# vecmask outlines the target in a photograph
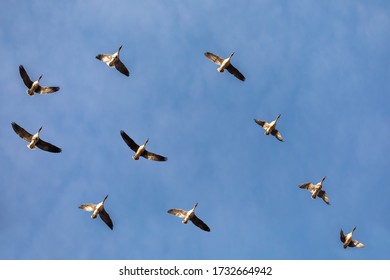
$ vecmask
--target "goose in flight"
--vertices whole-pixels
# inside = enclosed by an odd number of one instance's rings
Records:
[[[166,161],[167,157],[162,156],[148,151],[146,149],[146,144],[148,143],[149,139],[146,140],[144,144],[140,146],[133,141],[122,129],[120,133],[122,137],[125,142],[130,148],[132,150],[136,153],[132,156],[134,160],[139,160],[140,155],[141,156],[149,160],[160,161]]]
[[[214,54],[209,52],[205,52],[204,55],[209,59],[215,63],[220,66],[217,70],[219,72],[224,72],[225,68],[227,70],[237,78],[242,81],[245,81],[245,77],[240,73],[238,69],[237,69],[230,63],[231,59],[234,54],[234,52],[231,53],[230,56],[225,59],[222,58],[217,55]]]
[[[122,46],[123,45],[121,45],[118,50],[118,51],[113,54],[99,54],[95,57],[98,59],[104,62],[110,67],[115,67],[118,71],[127,76],[131,75],[130,74],[129,71],[126,67],[121,61],[119,57]]]
[[[312,199],[315,199],[317,196],[323,199],[326,204],[330,205],[329,199],[324,190],[322,190],[322,184],[326,177],[323,177],[319,183],[315,184],[315,185],[310,182],[299,185],[300,188],[302,189],[306,189],[312,193]]]
[[[265,135],[269,135],[270,134],[276,137],[279,141],[283,142],[283,140],[282,136],[278,130],[277,131],[276,126],[277,122],[281,115],[279,114],[276,118],[275,120],[270,123],[269,123],[265,121],[254,119],[254,120],[258,125],[262,126],[265,130]]]
[[[89,212],[93,212],[91,216],[92,219],[96,219],[97,215],[101,216],[100,217],[112,231],[113,229],[113,223],[109,215],[105,210],[104,205],[105,200],[109,197],[108,196],[107,194],[102,201],[97,204],[95,204],[89,203],[80,205],[79,208]]]
[[[42,125],[39,129],[38,132],[33,135],[28,132],[24,129],[14,122],[12,122],[12,126],[14,131],[23,139],[30,143],[26,146],[30,149],[35,149],[35,147],[37,147],[42,150],[54,153],[59,153],[61,152],[61,148],[55,146],[42,140],[41,140],[39,135],[42,128]]]
[[[205,231],[210,232],[210,228],[200,219],[196,216],[194,211],[198,204],[199,203],[195,203],[194,207],[191,210],[187,211],[180,209],[172,209],[168,210],[168,213],[176,216],[180,218],[183,218],[182,222],[183,224],[187,224],[189,220],[195,225]]]
[[[42,76],[41,74],[37,80],[33,82],[28,75],[25,69],[21,64],[19,68],[20,75],[24,83],[27,87],[28,88],[26,92],[31,96],[33,96],[35,91],[35,93],[43,94],[47,94],[55,92],[59,90],[60,89],[59,87],[55,87],[41,86],[39,83],[43,75]]]
[[[340,235],[340,239],[343,244],[344,249],[346,249],[348,247],[356,247],[361,248],[365,247],[365,245],[361,243],[357,240],[352,240],[352,238],[353,234],[356,229],[356,225],[352,230],[351,232],[346,235],[344,235],[344,233],[342,229],[341,228]]]

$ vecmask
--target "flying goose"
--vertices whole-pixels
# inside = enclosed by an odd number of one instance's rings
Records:
[[[130,74],[129,71],[126,67],[121,61],[119,57],[122,46],[123,45],[121,45],[118,50],[118,51],[113,54],[99,54],[95,57],[98,59],[104,62],[110,67],[115,67],[118,71],[127,76],[131,75]]]
[[[29,89],[25,92],[31,96],[33,96],[35,91],[35,93],[43,94],[47,94],[55,92],[59,90],[61,88],[57,87],[54,87],[42,86],[41,87],[39,83],[43,75],[40,75],[38,79],[37,80],[33,82],[29,77],[26,71],[22,65],[20,65],[19,68],[20,76],[21,76],[24,83],[27,87]]]
[[[356,225],[352,230],[351,232],[346,235],[344,235],[343,231],[341,228],[340,235],[340,239],[343,244],[344,249],[346,249],[348,247],[356,247],[361,248],[365,247],[365,245],[361,243],[357,240],[352,240],[352,238],[353,234],[356,229]]]
[[[12,126],[14,130],[21,138],[25,140],[30,143],[26,146],[30,149],[35,149],[35,147],[37,147],[45,151],[51,152],[54,153],[59,153],[61,152],[61,148],[55,146],[40,139],[39,135],[42,128],[42,125],[39,129],[38,132],[33,135],[28,132],[24,129],[14,122],[12,122]]]
[[[187,224],[189,220],[195,225],[205,231],[210,232],[210,228],[201,220],[196,216],[194,211],[198,204],[199,203],[195,203],[194,207],[191,210],[187,211],[180,209],[172,209],[168,210],[168,213],[176,216],[183,219],[182,223],[185,224]]]
[[[89,212],[93,212],[91,216],[92,219],[96,219],[97,215],[99,215],[101,219],[105,222],[110,229],[113,230],[113,223],[109,215],[105,210],[104,205],[105,200],[109,197],[108,196],[107,194],[102,201],[97,204],[95,204],[89,203],[80,205],[79,208]]]
[[[147,151],[145,147],[149,140],[149,139],[146,140],[143,145],[140,146],[133,141],[122,129],[120,133],[125,143],[136,153],[132,156],[134,160],[139,160],[140,155],[141,156],[149,160],[160,161],[166,161],[167,159],[168,158],[163,156]]]
[[[283,140],[282,136],[278,130],[277,131],[276,126],[277,122],[281,115],[279,114],[276,118],[275,120],[270,123],[269,123],[265,121],[254,119],[254,120],[258,125],[262,126],[265,130],[265,135],[269,135],[270,134],[276,137],[278,140],[283,142]]]
[[[324,190],[322,190],[322,184],[326,177],[324,176],[319,183],[315,184],[315,185],[310,182],[299,185],[300,188],[302,189],[306,189],[312,193],[312,199],[315,199],[317,196],[323,199],[326,204],[330,205],[329,199]]]
[[[217,55],[214,54],[209,52],[205,52],[204,55],[209,59],[215,63],[220,66],[217,70],[219,72],[224,72],[225,68],[227,70],[237,78],[242,81],[245,81],[245,78],[230,62],[231,59],[234,54],[234,52],[231,53],[230,56],[225,59],[222,58]]]

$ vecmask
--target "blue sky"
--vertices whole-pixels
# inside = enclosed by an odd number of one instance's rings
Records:
[[[0,49],[2,56],[0,107],[0,156],[1,160],[0,259],[343,259],[390,259],[390,223],[385,214],[390,212],[388,176],[389,171],[390,101],[390,3],[386,1],[152,1],[5,1],[0,12]],[[12,129],[11,122],[16,122],[32,133],[42,126],[41,138],[64,149],[61,154],[51,154],[40,150],[30,151]],[[139,144],[149,137],[148,149],[168,157],[168,162],[133,161],[131,152],[120,136],[122,129]],[[17,69],[21,63],[33,80],[43,73],[42,84],[61,87],[59,93],[29,97]],[[204,56],[205,50],[225,57],[235,50],[232,62],[247,78],[243,83],[228,73],[217,73],[217,66]],[[210,226],[211,232],[207,233],[166,213],[169,208],[189,209],[198,201],[197,215]],[[97,203],[107,194],[106,209],[115,224],[112,232],[100,219],[92,220],[89,213],[77,208],[81,203]],[[121,59],[131,72],[129,79],[96,59],[98,53],[114,53],[122,45]],[[330,199],[330,207],[319,199],[311,200],[309,192],[299,189],[297,185],[310,181],[316,183],[326,176],[323,187]],[[271,121],[279,114],[278,128],[285,139],[283,143],[264,135],[264,130],[253,122],[253,118]],[[354,237],[366,245],[364,249],[350,248],[344,250],[339,239],[340,228],[348,232],[357,225]]]

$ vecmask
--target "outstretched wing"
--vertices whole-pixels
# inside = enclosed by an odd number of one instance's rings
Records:
[[[130,74],[129,71],[126,67],[121,61],[120,59],[117,59],[114,64],[116,69],[123,74],[127,76],[131,75]]]
[[[120,133],[123,139],[128,146],[135,152],[137,152],[137,151],[139,147],[139,145],[134,142],[122,129],[120,132]]]
[[[23,139],[29,142],[31,142],[32,138],[33,135],[28,132],[24,129],[14,122],[12,122],[12,126],[15,132]]]
[[[271,132],[272,135],[276,137],[279,141],[283,142],[283,140],[282,136],[278,130],[277,129],[273,129]]]
[[[324,190],[321,190],[318,194],[317,196],[323,199],[325,203],[328,203],[326,204],[330,205],[329,199]]]
[[[187,211],[180,209],[171,209],[167,211],[168,213],[176,216],[181,218],[185,218],[187,214]]]
[[[226,67],[226,69],[237,78],[242,81],[245,81],[245,78],[242,73],[231,64],[228,65],[230,66]]]
[[[311,192],[312,192],[316,190],[316,186],[311,183],[312,182],[308,182],[300,185],[298,186],[302,189],[306,189]]]
[[[95,57],[98,59],[106,63],[112,60],[112,55],[108,54],[99,54]]]
[[[193,223],[195,225],[205,231],[210,232],[210,228],[200,219],[195,215],[194,215],[191,220]]]
[[[29,77],[26,71],[22,65],[20,65],[19,68],[20,75],[25,85],[29,88],[31,88],[31,87],[33,83]]]
[[[345,236],[342,229],[340,231],[340,239],[343,244],[345,241]]]
[[[37,93],[44,94],[49,94],[55,92],[56,92],[61,88],[57,87],[53,87],[43,86],[38,86],[38,88],[36,90]]]
[[[353,240],[347,245],[350,247],[356,247],[361,248],[365,247],[365,245],[361,243],[357,240]]]
[[[219,57],[219,56],[209,52],[205,52],[204,55],[209,59],[218,65],[221,65],[224,60],[223,58]]]
[[[84,204],[83,204],[79,206],[79,208],[89,212],[93,212],[95,210],[96,206],[96,204],[88,203]]]
[[[60,148],[56,146],[46,142],[41,139],[40,138],[36,144],[37,147],[45,151],[51,152],[54,153],[60,153],[62,151],[61,148]]]
[[[167,161],[167,157],[162,156],[145,150],[142,154],[142,156],[148,159],[148,160],[161,161]]]
[[[100,218],[104,221],[111,230],[113,230],[113,223],[109,215],[105,210],[104,207],[103,209],[99,214]]]

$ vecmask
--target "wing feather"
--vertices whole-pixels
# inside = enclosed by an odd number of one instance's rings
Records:
[[[24,83],[28,88],[32,88],[31,87],[33,83],[29,77],[25,69],[21,64],[19,67],[20,76],[21,76]]]
[[[176,216],[181,218],[185,218],[187,214],[187,211],[180,209],[171,209],[167,211],[168,213]]]
[[[228,65],[230,66],[226,67],[226,69],[237,78],[242,81],[245,81],[245,78],[243,74],[231,64]]]
[[[210,228],[200,219],[195,215],[194,215],[191,220],[193,223],[195,225],[205,231],[210,232]]]
[[[140,146],[133,141],[135,140],[133,140],[122,130],[121,129],[120,133],[123,139],[128,146],[135,152],[137,152],[137,151],[139,147]]]
[[[24,129],[14,122],[12,122],[12,126],[15,132],[23,139],[29,142],[31,142],[32,138],[33,135],[28,132]]]
[[[205,52],[204,55],[209,59],[218,65],[221,65],[224,60],[223,58],[219,57],[219,56],[209,52]]]
[[[58,147],[54,145],[44,141],[41,139],[40,138],[36,144],[37,147],[45,151],[51,152],[54,153],[60,153],[62,151],[61,148]]]
[[[101,212],[99,214],[100,217],[106,224],[112,231],[113,229],[113,223],[109,215],[105,210],[104,207]]]
[[[88,203],[84,204],[83,204],[79,206],[79,208],[89,212],[93,212],[96,208],[96,204]]]
[[[126,67],[121,61],[120,59],[117,59],[114,64],[116,69],[123,74],[127,76],[131,75],[130,74],[129,71]]]

